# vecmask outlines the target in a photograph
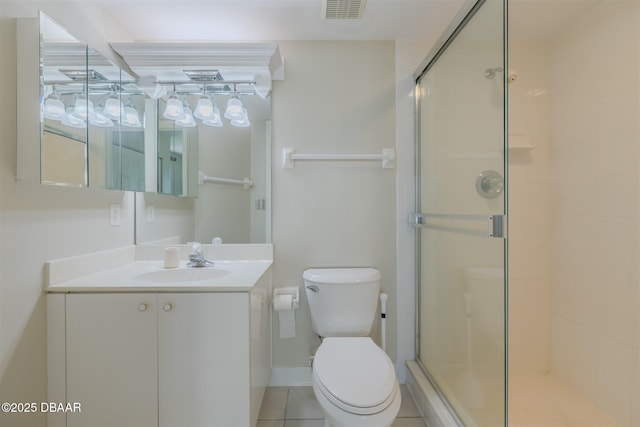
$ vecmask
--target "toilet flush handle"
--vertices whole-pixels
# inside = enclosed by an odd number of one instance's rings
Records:
[[[318,286],[314,285],[309,285],[305,287],[307,288],[305,289],[308,289],[315,293],[317,293],[319,290]]]

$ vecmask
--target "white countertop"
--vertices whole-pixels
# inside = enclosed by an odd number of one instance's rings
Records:
[[[272,260],[216,260],[214,267],[187,267],[186,262],[182,262],[178,268],[170,269],[165,269],[163,261],[153,260],[144,260],[131,262],[46,286],[46,291],[52,293],[83,293],[94,292],[98,293],[113,292],[249,292],[272,264]],[[181,276],[181,280],[174,281],[175,274]]]

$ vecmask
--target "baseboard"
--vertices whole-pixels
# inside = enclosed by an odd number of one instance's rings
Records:
[[[273,367],[268,385],[274,387],[299,386],[311,386],[311,367]]]

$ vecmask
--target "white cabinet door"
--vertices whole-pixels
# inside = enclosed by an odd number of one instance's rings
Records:
[[[82,412],[68,415],[67,427],[154,427],[158,426],[157,403],[157,316],[156,298],[155,294],[71,294],[67,296],[66,318],[67,346],[67,401],[81,403]]]
[[[224,293],[194,294],[182,293],[178,294],[158,294],[158,301],[159,427],[248,427],[250,423],[250,403],[249,314],[249,293]]]

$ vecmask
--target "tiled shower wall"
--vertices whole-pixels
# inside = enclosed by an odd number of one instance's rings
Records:
[[[640,343],[639,205],[640,131],[640,3],[620,1],[602,3],[571,19],[570,24],[544,39],[523,41],[517,39],[517,28],[511,28],[509,63],[519,77],[509,88],[509,132],[513,143],[526,138],[535,148],[530,151],[511,149],[509,153],[509,207],[510,375],[550,373],[570,386],[623,426],[639,426]]]
[[[538,42],[510,43],[509,61],[512,74],[517,72],[517,78],[509,87],[509,131],[511,148],[509,152],[509,369],[510,375],[547,374],[550,368],[550,269],[549,248],[551,243],[550,222],[550,161],[549,108],[547,48],[545,43]],[[530,150],[513,147],[519,143],[528,143],[534,148]]]
[[[551,197],[551,372],[575,388],[603,411],[625,426],[640,426],[638,412],[638,392],[640,356],[639,349],[639,223],[638,194],[639,190],[640,100],[640,4],[636,2],[603,2],[575,20],[556,37],[550,47]]]

